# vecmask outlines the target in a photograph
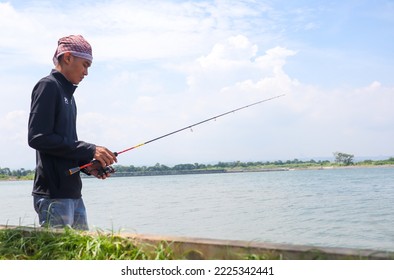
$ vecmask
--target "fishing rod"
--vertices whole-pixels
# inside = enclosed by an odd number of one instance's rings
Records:
[[[284,96],[286,94],[284,94],[276,96],[266,99],[235,109],[218,115],[199,122],[174,131],[158,137],[131,147],[124,150],[118,152],[114,152],[115,156],[117,156],[121,154],[137,148],[147,144],[158,140],[177,133],[187,129],[192,129],[192,127],[197,126],[206,122],[217,119],[218,118],[237,111],[265,102]],[[98,160],[93,160],[93,161],[87,164],[77,167],[69,169],[67,173],[68,175],[72,175],[80,171],[85,168],[92,166]]]

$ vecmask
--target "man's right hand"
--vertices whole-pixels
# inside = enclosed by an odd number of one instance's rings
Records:
[[[117,158],[116,158],[115,154],[106,148],[101,146],[96,146],[96,150],[94,155],[94,159],[99,161],[100,162],[102,167],[104,168],[107,166],[111,165],[116,162],[117,162]]]

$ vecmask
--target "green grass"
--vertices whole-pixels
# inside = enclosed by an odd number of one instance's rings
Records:
[[[156,246],[151,245],[137,246],[132,239],[128,239],[117,236],[113,234],[107,234],[99,233],[94,235],[90,235],[70,229],[66,229],[62,232],[47,230],[40,230],[34,229],[29,231],[21,229],[5,229],[0,231],[0,260],[101,260],[150,260],[173,259],[174,257],[169,245],[163,242]]]
[[[106,234],[102,232],[93,233],[82,232],[67,228],[62,231],[38,228],[24,228],[8,228],[0,230],[0,260],[173,260],[196,259],[204,259],[203,254],[195,250],[191,250],[181,253],[174,253],[172,244],[165,241],[160,242],[154,245],[146,243],[137,242],[132,239],[113,234]],[[234,259],[255,260],[281,259],[280,255],[276,253],[269,253],[261,255],[230,253]]]
[[[182,251],[174,244],[164,241],[153,243],[143,243],[134,239],[120,236],[113,233],[104,233],[99,231],[96,233],[78,231],[68,228],[61,230],[56,230],[37,228],[10,228],[0,229],[0,260],[174,260],[197,259],[206,259],[203,253],[194,248]],[[285,253],[274,250],[256,253],[248,252],[242,252],[228,248],[223,252],[218,251],[215,258],[226,259],[249,260],[277,260],[293,258]],[[331,259],[371,259],[367,256],[333,256],[318,250],[313,250],[297,254],[296,259],[314,260]],[[393,259],[393,255],[388,255],[383,259]]]

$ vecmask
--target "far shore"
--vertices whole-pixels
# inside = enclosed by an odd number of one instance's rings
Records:
[[[321,170],[344,169],[371,168],[394,168],[394,164],[374,165],[362,165],[354,164],[356,165],[342,166],[335,165],[319,166],[297,167],[284,167],[250,168],[238,168],[213,170],[206,170],[200,169],[187,171],[161,172],[160,171],[154,172],[146,172],[145,174],[141,172],[120,173],[115,173],[112,177],[123,177],[146,176],[155,176],[178,175],[203,174],[222,173],[229,173],[264,172],[272,172],[289,171],[312,170]],[[10,176],[6,178],[0,178],[0,181],[32,181],[34,178],[19,178],[15,176]]]
[[[346,169],[365,168],[394,168],[394,164],[386,164],[384,165],[358,165],[340,166],[327,166],[319,167],[317,166],[305,168],[294,168],[294,170],[313,170],[340,169]],[[293,170],[292,168],[291,170]]]

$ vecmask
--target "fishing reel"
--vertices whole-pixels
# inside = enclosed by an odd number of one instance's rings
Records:
[[[83,169],[84,172],[89,175],[93,175],[101,177],[104,175],[108,176],[109,174],[114,173],[115,173],[115,169],[111,166],[107,166],[103,168],[98,160],[93,160],[91,166],[88,167]],[[94,173],[97,172],[96,174]]]
[[[98,176],[103,176],[105,173],[106,177],[108,174],[115,173],[115,169],[111,166],[105,166],[107,167],[103,168],[102,167],[98,169],[97,168]]]

